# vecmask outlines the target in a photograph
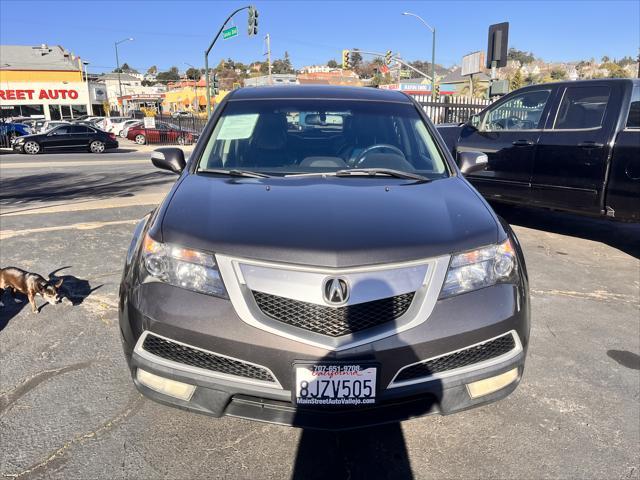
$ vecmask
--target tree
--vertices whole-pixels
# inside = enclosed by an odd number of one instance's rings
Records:
[[[201,72],[200,70],[196,68],[190,67],[186,72],[186,77],[191,80],[199,80],[201,77]]]
[[[553,81],[566,79],[567,75],[566,71],[562,68],[558,67],[553,67],[555,68],[552,68],[549,75]]]
[[[146,73],[150,75],[156,75],[158,71],[158,69],[156,65],[154,65],[148,68]]]
[[[612,62],[608,62],[600,65],[600,68],[607,69],[608,73],[608,78],[623,78],[627,77],[627,73],[624,68],[617,64]]]
[[[509,84],[510,88],[511,91],[516,90],[520,88],[524,85],[524,83],[521,71],[518,68],[509,80]]]
[[[507,55],[507,59],[510,60],[519,61],[521,65],[534,62],[535,61],[535,57],[533,53],[520,50],[513,48],[509,48]]]
[[[333,59],[332,59],[328,61],[326,65],[330,68],[338,68],[338,63]]]
[[[351,50],[350,55],[350,59],[352,67],[352,69],[358,71],[358,67],[362,64],[363,60],[362,56],[359,52]]]
[[[160,82],[174,82],[180,80],[180,76],[177,67],[171,67],[169,71],[160,72],[156,75],[156,79]]]
[[[605,55],[601,58],[601,62],[604,63],[609,63],[611,61],[609,57],[606,55]]]
[[[284,51],[283,65],[286,71],[285,73],[293,73],[293,68],[288,51]]]

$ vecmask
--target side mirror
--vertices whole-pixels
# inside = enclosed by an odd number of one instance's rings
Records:
[[[478,128],[480,124],[480,116],[477,114],[475,114],[471,116],[468,122],[468,125],[476,129],[478,129]]]
[[[167,170],[177,174],[181,174],[185,167],[186,163],[182,149],[178,148],[158,148],[152,153],[151,160],[154,166],[160,169]]]
[[[459,165],[462,174],[467,175],[479,171],[484,170],[488,163],[488,159],[487,155],[481,152],[465,151],[458,153]]]

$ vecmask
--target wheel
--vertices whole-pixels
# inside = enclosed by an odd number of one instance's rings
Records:
[[[89,148],[92,153],[97,153],[95,154],[103,153],[105,150],[105,144],[100,141],[96,140],[92,142],[91,143]]]
[[[183,136],[179,136],[177,140],[178,144],[182,146],[184,146],[186,143],[186,138]]]
[[[141,134],[137,134],[135,138],[135,142],[140,145],[144,145],[146,143],[146,139],[145,135]]]
[[[39,153],[40,151],[40,146],[37,142],[33,141],[27,141],[23,147],[24,152],[28,154],[34,155]]]

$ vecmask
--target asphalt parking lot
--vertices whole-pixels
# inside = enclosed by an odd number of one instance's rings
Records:
[[[116,305],[122,264],[135,223],[159,202],[176,177],[153,169],[147,151],[123,150],[98,156],[85,154],[23,156],[0,152],[0,264],[63,277],[76,290],[76,304],[45,305],[36,316],[26,304],[3,297],[0,316],[0,472],[6,478],[101,478],[463,478],[640,478],[640,227],[555,213],[502,207],[497,210],[512,224],[524,248],[529,273],[532,299],[532,334],[524,380],[512,395],[499,403],[446,417],[430,416],[388,426],[340,433],[320,433],[229,418],[215,419],[165,407],[139,396],[131,383],[120,345]]]

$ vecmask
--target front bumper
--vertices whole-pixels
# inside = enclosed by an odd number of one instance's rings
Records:
[[[122,296],[120,315],[124,349],[136,387],[146,396],[167,405],[216,416],[227,415],[298,427],[328,429],[347,429],[403,420],[433,413],[448,414],[486,404],[506,397],[517,387],[523,372],[529,333],[529,305],[525,287],[502,284],[439,301],[427,321],[412,329],[369,343],[338,351],[329,351],[254,328],[240,320],[229,301],[190,292],[163,284],[156,283],[137,286]],[[296,361],[330,362],[341,361],[359,362],[372,360],[379,365],[380,372],[376,404],[371,406],[345,407],[298,407],[292,402],[293,366]],[[256,384],[208,374],[155,359],[135,348],[143,332],[149,332],[199,348],[267,367],[277,380],[277,385]],[[500,361],[479,364],[429,379],[392,386],[396,373],[408,365],[459,350],[508,333],[513,331],[520,349]],[[138,368],[160,376],[197,386],[188,402],[162,394],[141,384],[135,376]],[[500,390],[475,398],[470,397],[467,384],[514,370],[518,370],[516,379]]]

